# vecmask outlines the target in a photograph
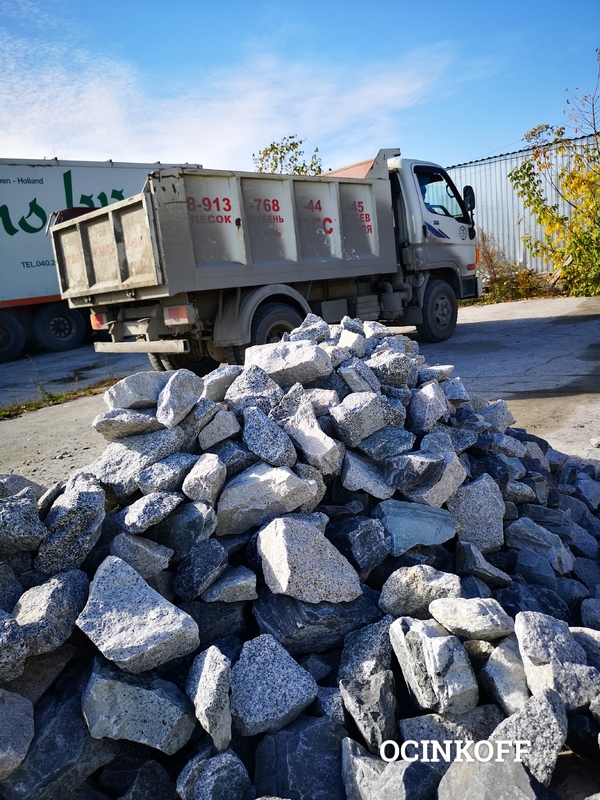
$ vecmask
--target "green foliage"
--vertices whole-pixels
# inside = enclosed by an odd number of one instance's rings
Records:
[[[543,229],[543,236],[538,239],[527,233],[522,239],[532,254],[541,258],[561,272],[563,283],[571,295],[600,295],[600,48],[596,53],[599,66],[594,92],[579,97],[571,91],[567,100],[570,135],[565,126],[538,125],[523,137],[532,145],[531,155],[508,174],[517,193]],[[572,135],[592,137],[590,142],[583,143]],[[552,203],[548,198],[549,193],[558,199]]]
[[[314,149],[310,162],[306,162],[301,146],[306,140],[300,139],[295,135],[285,136],[280,142],[273,142],[252,157],[257,171],[265,173],[281,173],[299,175],[320,175],[323,171],[321,160],[318,154],[318,148]]]
[[[536,297],[553,296],[560,293],[544,276],[511,261],[501,249],[495,237],[479,228],[478,233],[478,248],[479,252],[478,271],[483,280],[484,288],[483,302],[495,303],[520,300]]]

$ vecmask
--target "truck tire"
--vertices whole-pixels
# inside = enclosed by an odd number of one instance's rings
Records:
[[[156,371],[165,371],[165,368],[162,362],[160,354],[154,353],[148,353],[148,358],[152,367]]]
[[[40,345],[49,350],[56,352],[66,351],[78,347],[84,339],[86,328],[83,316],[77,309],[72,309],[62,303],[55,303],[41,307],[33,319],[33,330],[35,338]]]
[[[251,331],[251,345],[258,345],[279,342],[284,333],[288,333],[301,324],[305,316],[291,306],[284,303],[275,302],[264,304],[257,309],[252,322]]]
[[[423,305],[423,322],[416,327],[422,341],[433,343],[447,340],[453,333],[456,327],[458,306],[455,292],[448,282],[439,279],[429,281],[425,291]]]
[[[192,358],[190,354],[167,354],[161,353],[159,356],[163,370],[167,371],[183,369],[186,369],[200,376],[206,375],[219,366],[218,362],[209,356],[204,356],[197,358]]]
[[[22,324],[16,317],[5,311],[0,311],[0,362],[13,360],[18,358],[24,350],[26,342],[26,335]]]

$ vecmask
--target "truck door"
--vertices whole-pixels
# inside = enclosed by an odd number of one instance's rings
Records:
[[[414,173],[421,200],[421,208],[423,220],[423,232],[426,243],[427,262],[430,269],[439,268],[455,264],[463,275],[467,275],[467,265],[475,263],[474,235],[470,218],[462,198],[449,177],[441,168],[427,165],[414,165]]]

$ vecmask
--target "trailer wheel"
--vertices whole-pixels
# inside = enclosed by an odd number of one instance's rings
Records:
[[[165,371],[165,367],[164,367],[161,359],[160,354],[154,353],[148,353],[148,358],[152,367],[156,371]]]
[[[453,333],[456,327],[458,306],[455,292],[447,281],[436,279],[429,282],[425,291],[423,305],[423,323],[416,326],[422,341],[435,343],[447,340]]]
[[[0,311],[0,362],[13,360],[19,357],[25,348],[26,340],[26,335],[22,324],[16,317],[9,313],[4,311]]]
[[[252,322],[251,331],[251,345],[258,345],[279,342],[284,333],[288,333],[301,324],[304,319],[303,315],[294,308],[284,303],[267,303],[257,309]]]
[[[69,350],[79,346],[83,340],[86,330],[84,318],[78,310],[69,308],[65,303],[54,303],[43,307],[36,313],[33,322],[33,329],[35,338],[39,344],[51,351],[58,352]]]

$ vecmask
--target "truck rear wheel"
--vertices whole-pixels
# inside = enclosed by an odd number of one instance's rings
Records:
[[[0,362],[13,360],[19,357],[25,348],[26,340],[26,335],[22,324],[16,317],[5,311],[0,311]]]
[[[304,316],[294,308],[284,303],[267,303],[257,309],[252,322],[251,331],[251,345],[258,345],[279,342],[284,333],[291,331],[302,323]]]
[[[156,371],[165,371],[165,367],[164,367],[161,359],[160,354],[154,353],[148,353],[148,358],[152,367]]]
[[[416,327],[422,341],[434,343],[447,340],[453,333],[456,327],[458,306],[455,292],[448,282],[438,279],[429,281],[425,291],[423,305],[423,322]]]
[[[78,310],[69,308],[65,303],[54,303],[43,307],[36,313],[33,322],[33,329],[35,338],[40,345],[54,352],[66,351],[79,346],[83,340],[86,331],[84,318]]]

